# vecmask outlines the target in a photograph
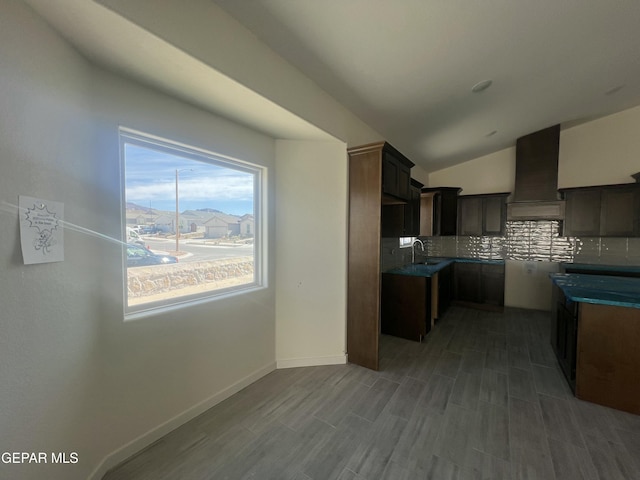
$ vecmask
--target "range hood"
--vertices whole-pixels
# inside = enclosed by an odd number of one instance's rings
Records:
[[[516,145],[516,168],[515,189],[511,202],[507,207],[507,220],[564,220],[564,201],[560,200],[557,187],[558,179],[558,166],[560,131],[560,125],[556,125],[519,138]]]

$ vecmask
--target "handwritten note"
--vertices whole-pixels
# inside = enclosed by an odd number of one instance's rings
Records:
[[[24,263],[29,264],[64,261],[64,230],[63,226],[64,208],[64,203],[49,201],[27,196],[19,196],[20,227],[21,243]]]

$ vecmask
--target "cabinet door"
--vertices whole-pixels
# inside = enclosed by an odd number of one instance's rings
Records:
[[[441,319],[451,303],[453,292],[453,281],[452,266],[449,265],[438,272],[438,307],[437,318]]]
[[[504,306],[504,278],[504,265],[498,265],[482,264],[482,303],[490,305]]]
[[[639,221],[640,223],[640,191],[637,186],[627,188],[603,188],[601,195],[601,203],[600,232],[601,236],[621,236],[625,237],[636,236],[640,234]]]
[[[417,341],[421,340],[430,328],[430,278],[423,277],[382,273],[381,333]]]
[[[397,196],[402,199],[410,200],[411,196],[411,173],[410,168],[399,162],[398,165],[398,175]]]
[[[558,355],[558,322],[561,321],[559,313],[559,306],[564,304],[565,298],[564,294],[560,288],[553,284],[552,287],[552,307],[550,327],[550,343],[557,357]]]
[[[467,302],[478,303],[482,303],[482,288],[481,284],[482,278],[481,264],[475,263],[455,263],[454,273],[455,279],[455,298],[460,301]]]
[[[494,197],[485,197],[483,200],[483,217],[482,234],[488,236],[502,236],[505,234],[506,212],[506,204],[505,202],[506,196],[498,196]]]
[[[438,224],[439,222],[439,231],[438,235],[447,236],[453,236],[457,234],[457,213],[458,189],[445,190],[443,189],[440,194],[439,217]]]
[[[421,197],[421,191],[419,187],[414,187],[412,184],[410,194],[410,200],[404,207],[404,223],[403,236],[420,236]]]
[[[579,190],[565,193],[566,203],[566,210],[564,228],[564,236],[600,236],[601,200],[601,189],[590,189],[588,190]]]
[[[404,236],[405,226],[405,205],[382,205],[381,210],[381,236],[384,238],[396,237],[396,238]]]
[[[383,153],[383,167],[382,171],[383,183],[383,193],[394,196],[398,196],[398,187],[400,172],[400,164],[394,157],[387,153]]]
[[[559,364],[572,389],[575,390],[575,386],[577,358],[577,313],[566,308],[564,304],[557,303],[556,344],[556,353]]]
[[[383,153],[383,193],[389,195],[408,201],[410,197],[410,190],[411,178],[410,167],[406,165],[398,159],[387,152]]]
[[[483,208],[483,199],[480,197],[458,197],[458,235],[465,236],[481,236],[483,232],[483,220],[482,216]]]

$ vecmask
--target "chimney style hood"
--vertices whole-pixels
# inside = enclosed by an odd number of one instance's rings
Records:
[[[560,125],[556,125],[519,138],[516,145],[516,168],[515,189],[512,199],[512,203],[508,203],[507,220],[564,220],[564,201],[560,201],[557,187],[558,177],[558,166],[560,131]]]

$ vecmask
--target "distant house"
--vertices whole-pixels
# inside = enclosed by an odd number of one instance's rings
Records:
[[[205,238],[221,238],[240,235],[240,224],[241,218],[236,216],[222,213],[215,213],[204,223],[205,229]]]
[[[147,220],[148,217],[144,215],[133,212],[134,213],[127,212],[126,218],[126,222],[127,226],[143,225],[146,224]]]
[[[231,236],[254,237],[254,217],[250,214],[246,214],[240,217],[223,213],[218,211],[192,210],[186,210],[179,215],[180,229],[180,233],[191,233],[200,232],[204,233],[205,238],[222,238]],[[175,214],[162,214],[157,216],[154,222],[154,226],[162,233],[175,233],[174,227],[176,219]]]
[[[175,219],[175,215],[159,215],[155,220],[154,225],[156,229],[160,232],[165,233],[173,233],[174,231]]]
[[[212,218],[214,214],[210,212],[202,210],[186,210],[180,214],[181,233],[189,232],[193,233],[198,232],[206,233],[206,228],[205,223]]]
[[[246,214],[241,217],[239,221],[240,227],[240,236],[245,237],[254,237],[254,216],[250,214]]]

